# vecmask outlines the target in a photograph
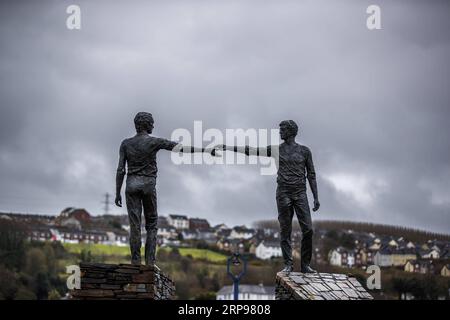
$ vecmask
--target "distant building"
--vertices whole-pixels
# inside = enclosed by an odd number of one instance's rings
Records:
[[[341,252],[337,249],[333,249],[329,254],[329,261],[330,265],[337,266],[341,266],[342,264],[342,256]]]
[[[44,215],[36,214],[32,214],[10,213],[0,213],[0,217],[2,217],[6,219],[10,219],[28,224],[33,224],[37,223],[44,224],[53,224],[55,219],[55,216]]]
[[[69,207],[65,209],[64,209],[57,218],[57,220],[63,220],[71,218],[78,220],[80,222],[90,222],[91,220],[91,216],[87,210],[80,208]]]
[[[178,233],[175,228],[175,227],[168,225],[166,226],[162,226],[158,227],[157,235],[163,238],[169,239],[170,238],[176,238],[178,237]]]
[[[399,249],[387,247],[383,247],[375,254],[373,260],[374,264],[383,267],[399,266],[403,267],[409,260],[416,260],[417,256],[414,250],[405,248],[406,249]]]
[[[275,287],[271,286],[264,286],[261,284],[259,285],[240,285],[239,289],[238,300],[275,300]],[[217,292],[216,300],[233,300],[234,298],[233,286],[225,286]]]
[[[113,231],[107,231],[106,234],[108,238],[108,244],[112,245],[123,246],[128,246],[129,244],[129,239],[128,232],[124,231],[117,231],[111,232]]]
[[[186,215],[169,215],[167,219],[167,220],[169,224],[170,225],[174,227],[178,230],[189,229],[189,221]]]
[[[201,218],[189,218],[189,229],[192,230],[208,230],[211,228],[209,223],[208,220]]]
[[[29,235],[29,240],[36,241],[48,241],[55,240],[52,234],[50,227],[45,225],[38,224],[36,225],[31,225],[29,229],[30,229],[28,233]]]
[[[329,263],[332,265],[352,268],[355,264],[355,256],[353,251],[349,250],[346,249],[342,247],[339,247],[335,249],[330,251],[329,256]]]
[[[243,240],[239,239],[232,239],[222,238],[216,242],[217,247],[221,250],[232,252],[239,251],[239,253],[244,253],[245,249],[244,243]]]
[[[443,266],[440,272],[440,275],[446,277],[450,277],[450,264],[447,264]]]
[[[273,257],[281,257],[282,255],[281,247],[279,242],[267,241],[263,241],[256,247],[255,252],[256,257],[260,259],[265,260],[269,259]]]
[[[431,248],[433,249],[425,250],[421,250],[419,253],[421,258],[424,259],[438,259],[440,258],[440,254],[439,249],[435,248]]]
[[[201,240],[209,244],[214,244],[216,243],[218,238],[213,229],[202,229],[196,231],[198,240]]]
[[[425,259],[419,259],[415,260],[411,260],[406,263],[404,267],[404,271],[413,273],[430,274],[445,276],[450,276],[449,269],[449,260]]]
[[[255,230],[253,229],[248,228],[244,226],[237,226],[232,229],[229,237],[232,239],[245,239],[247,240],[253,237],[255,233]]]
[[[217,231],[227,229],[227,230],[230,229],[226,224],[222,223],[223,224],[219,224],[213,227],[213,228],[217,233]]]
[[[196,240],[198,239],[198,235],[196,231],[190,230],[184,230],[180,232],[183,241],[184,240]]]

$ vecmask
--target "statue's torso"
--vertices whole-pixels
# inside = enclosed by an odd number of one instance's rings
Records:
[[[171,150],[177,143],[168,140],[147,135],[137,135],[123,141],[127,166],[127,175],[135,175],[152,177],[156,178],[157,174],[157,169],[156,154],[161,149]]]
[[[280,187],[287,187],[298,188],[306,190],[306,166],[309,153],[309,149],[306,147],[297,143],[290,145],[283,143],[279,147],[279,161],[277,182]]]

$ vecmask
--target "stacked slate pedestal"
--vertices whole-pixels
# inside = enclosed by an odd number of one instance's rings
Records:
[[[278,272],[276,279],[276,284],[275,299],[278,300],[370,300],[374,298],[363,288],[356,278],[350,275],[323,273],[304,273],[292,272],[288,274],[283,272]]]
[[[81,288],[70,291],[71,298],[79,300],[163,300],[168,300],[173,299],[175,292],[174,282],[166,275],[161,272],[158,267],[152,266],[123,264],[80,263],[81,281]]]

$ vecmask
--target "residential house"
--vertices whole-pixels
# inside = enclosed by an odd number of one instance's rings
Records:
[[[341,250],[335,249],[333,250],[331,250],[329,254],[329,261],[330,265],[337,266],[341,266],[342,264],[342,255],[340,251]]]
[[[219,250],[222,250],[230,252],[234,252],[239,251],[239,253],[244,253],[245,249],[244,241],[240,239],[232,239],[222,238],[216,242],[216,244]]]
[[[367,265],[367,253],[365,249],[363,248],[357,248],[359,249],[355,249],[355,265],[359,267]]]
[[[261,284],[259,285],[239,285],[239,289],[238,298],[240,300],[275,300],[275,287],[271,286],[264,286]],[[234,300],[234,295],[233,286],[223,286],[217,293],[216,300]]]
[[[450,277],[450,264],[445,264],[440,271],[440,275],[446,277]]]
[[[10,213],[0,213],[1,218],[2,217],[7,217],[13,219],[13,220],[23,222],[27,224],[37,224],[50,225],[54,223],[55,217],[55,216],[44,215],[32,214]]]
[[[209,228],[211,229],[203,229],[197,230],[197,239],[205,242],[209,244],[214,244],[216,243],[218,238],[213,229]]]
[[[255,250],[255,254],[257,258],[264,260],[270,259],[274,257],[281,257],[282,255],[281,247],[279,242],[269,241],[261,241]]]
[[[432,248],[428,250],[421,250],[420,249],[419,254],[422,259],[439,259],[440,257],[440,253],[438,248]]]
[[[62,220],[63,221],[67,219],[71,219],[72,218],[77,220],[81,223],[86,223],[91,221],[91,216],[88,211],[82,208],[80,208],[68,207],[63,210],[56,219],[54,223],[60,224]]]
[[[347,267],[352,268],[355,263],[355,256],[353,251],[351,250],[346,249],[342,247],[339,247],[335,249],[330,251],[328,258],[331,265],[338,266]]]
[[[50,227],[45,225],[39,224],[35,225],[31,225],[29,230],[28,231],[28,239],[34,241],[49,241],[53,240],[52,233]]]
[[[208,221],[208,220],[200,218],[189,218],[189,229],[192,230],[207,230],[211,229],[211,227]]]
[[[123,230],[117,231],[117,230],[113,232],[111,231],[106,231],[106,232],[108,239],[108,244],[112,245],[121,246],[128,246],[129,244],[129,239],[128,232],[127,232]]]
[[[247,240],[253,237],[255,233],[255,230],[253,229],[248,228],[245,226],[237,226],[233,228],[230,234],[230,238],[233,239],[243,239]]]
[[[404,267],[404,271],[407,272],[415,273],[430,274],[435,274],[441,272],[443,264],[433,259],[420,259],[416,260],[411,260],[406,263]]]
[[[183,215],[169,215],[167,219],[168,224],[172,226],[178,230],[189,229],[189,220],[187,216]]]
[[[385,246],[380,249],[375,255],[373,260],[374,264],[379,265],[377,266],[384,267],[399,266],[404,267],[408,260],[416,260],[417,256],[414,250],[405,248],[400,249],[394,248],[390,246]]]
[[[176,238],[178,237],[178,233],[175,227],[168,225],[166,226],[164,226],[158,227],[158,229],[157,233],[160,237],[168,239],[169,238]],[[183,231],[185,231],[184,229]]]
[[[198,239],[198,235],[197,231],[189,230],[188,229],[186,230],[181,231],[180,236],[181,234],[181,239],[185,241],[188,240],[196,240]]]

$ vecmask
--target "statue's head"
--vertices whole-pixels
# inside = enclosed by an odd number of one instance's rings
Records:
[[[134,119],[135,127],[137,132],[146,132],[151,135],[153,128],[154,122],[152,114],[147,112],[140,112],[138,113],[137,113]]]
[[[298,131],[298,127],[296,123],[292,120],[284,120],[279,124],[280,128],[280,136],[282,140],[286,140],[288,138],[292,136],[294,137],[297,135]]]

